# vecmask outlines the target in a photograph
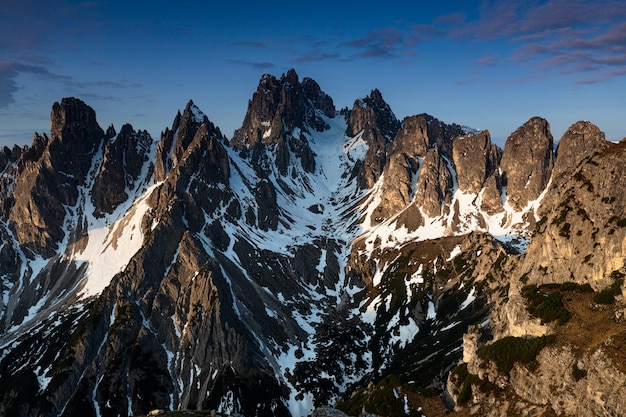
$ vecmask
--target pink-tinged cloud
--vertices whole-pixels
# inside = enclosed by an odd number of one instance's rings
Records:
[[[499,57],[495,55],[491,55],[491,56],[484,57],[476,61],[476,65],[483,67],[493,67],[497,65],[500,61]]]

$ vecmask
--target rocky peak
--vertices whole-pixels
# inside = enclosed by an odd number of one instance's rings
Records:
[[[450,204],[451,198],[451,192],[453,184],[452,175],[449,170],[439,151],[439,146],[435,144],[427,153],[422,164],[420,175],[417,182],[417,194],[415,200],[420,201],[423,213],[430,217],[437,217],[443,214],[443,207]]]
[[[334,118],[335,114],[335,107],[332,99],[329,95],[322,91],[318,83],[311,78],[305,77],[302,81],[302,87],[304,94],[312,103],[315,109],[320,109],[327,118]]]
[[[405,118],[400,129],[398,131],[389,150],[391,152],[396,149],[410,147],[415,154],[419,156],[425,156],[430,143],[428,132],[428,123],[424,115],[414,115]]]
[[[362,138],[368,146],[368,150],[362,164],[357,171],[358,184],[362,188],[371,188],[381,175],[385,166],[387,146],[399,130],[401,125],[389,106],[384,100],[379,90],[375,89],[369,95],[362,99],[357,99],[348,115],[346,134],[352,137],[362,133]]]
[[[104,138],[104,132],[97,123],[95,111],[81,100],[72,97],[62,99],[61,103],[54,103],[51,114],[50,129],[50,142],[48,148],[51,166],[57,170],[75,176],[81,184],[91,166],[91,158],[85,157],[93,154]]]
[[[452,155],[457,173],[458,185],[460,190],[476,194],[480,192],[489,176],[493,174],[497,168],[499,160],[496,147],[492,145],[490,135],[488,131],[483,131],[477,134],[470,134],[456,138],[453,143]]]
[[[330,97],[322,91],[317,83],[306,77],[301,84],[295,70],[291,69],[279,79],[272,75],[268,74],[263,75],[255,92],[248,104],[248,109],[241,128],[236,130],[230,144],[237,149],[250,149],[260,143],[264,145],[273,144],[282,141],[287,133],[294,133],[296,129],[307,131],[311,129],[319,131],[327,130],[328,126],[318,114],[318,110],[327,117],[334,117],[334,106]]]
[[[364,98],[356,100],[350,113],[348,119],[347,135],[354,136],[368,127],[366,126],[371,126],[377,130],[388,143],[394,137],[402,125],[389,106],[382,97],[382,93],[377,89],[373,89],[369,95]]]
[[[419,157],[423,157],[427,153],[428,143],[427,124],[425,118],[418,116],[406,117],[394,140],[388,146],[384,168],[385,175],[381,191],[381,201],[377,209],[377,214],[374,220],[381,221],[396,214],[410,204],[415,194],[415,177],[420,167]]]
[[[171,130],[167,129],[161,134],[161,139],[157,147],[155,170],[155,180],[160,181],[165,179],[169,171],[175,166],[179,164],[186,150],[202,124],[210,123],[207,116],[194,104],[192,100],[189,100],[182,114],[178,112],[173,122]],[[214,127],[211,123],[212,130]],[[222,136],[220,132],[218,136]]]
[[[112,123],[107,129],[105,135],[105,139],[107,140],[112,138],[116,136],[117,134],[117,133]]]
[[[422,117],[427,121],[427,129],[429,140],[429,145],[437,145],[441,154],[447,157],[451,157],[452,153],[452,144],[455,138],[463,135],[466,133],[462,126],[454,123],[452,124],[447,124],[428,114],[424,113],[417,116]]]
[[[144,164],[148,162],[152,139],[146,130],[136,132],[130,124],[124,124],[116,138],[115,135],[105,142],[103,152],[103,161],[93,186],[92,197],[96,216],[101,216],[106,213],[110,213],[120,204],[129,199],[128,191],[135,189],[135,183],[139,178]],[[111,126],[107,131],[107,135],[114,132]]]
[[[63,225],[67,207],[75,206],[79,195],[78,186],[85,185],[87,175],[92,166],[94,156],[104,140],[104,132],[97,123],[95,111],[79,99],[73,98],[65,98],[59,103],[54,103],[51,113],[50,124],[50,137],[36,135],[32,146],[22,152],[17,163],[19,175],[15,179],[13,190],[14,203],[11,209],[9,219],[14,226],[17,240],[35,253],[48,257],[54,255],[58,243],[65,235]]]
[[[536,200],[546,187],[551,177],[553,166],[553,140],[548,122],[544,119],[537,117],[533,117],[509,136],[505,144],[501,162],[501,169],[506,182],[508,203],[517,210],[523,209],[529,201]]]
[[[248,104],[242,127],[236,130],[230,143],[232,147],[241,151],[242,156],[249,157],[258,175],[267,176],[271,170],[283,176],[287,176],[292,158],[298,158],[304,171],[312,173],[315,169],[314,154],[309,146],[305,133],[328,130],[329,126],[324,119],[335,115],[334,105],[330,96],[323,92],[315,81],[305,77],[301,84],[295,70],[290,70],[278,79],[270,74],[263,75],[255,92]],[[291,175],[296,175],[292,170]]]
[[[194,104],[191,99],[187,104],[180,120],[176,142],[174,145],[173,158],[173,164],[178,165],[189,145],[194,138],[201,125],[210,123],[206,115],[200,111],[198,107]],[[215,128],[212,124],[211,130],[215,130]],[[221,133],[217,132],[221,137]]]
[[[583,159],[590,155],[595,151],[603,150],[608,144],[605,139],[604,133],[595,125],[587,121],[578,121],[569,127],[559,142],[556,155],[556,161],[554,167],[554,184],[559,185],[563,184]]]

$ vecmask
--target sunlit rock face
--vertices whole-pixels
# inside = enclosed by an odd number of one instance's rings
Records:
[[[534,117],[510,135],[506,142],[502,156],[501,169],[506,180],[507,202],[516,209],[524,208],[528,202],[537,199],[547,186],[551,176],[554,164],[553,141],[548,122],[538,117]]]

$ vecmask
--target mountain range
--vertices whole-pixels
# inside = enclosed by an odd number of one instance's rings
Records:
[[[0,151],[0,280],[0,414],[8,416],[125,416],[145,414],[154,409],[199,409],[246,416],[306,416],[330,405],[353,416],[363,412],[385,415],[567,415],[624,415],[626,409],[626,332],[623,276],[626,272],[626,144],[608,142],[599,128],[587,121],[575,122],[556,144],[546,120],[535,116],[511,133],[502,149],[491,142],[490,134],[420,114],[398,120],[378,89],[340,111],[316,82],[291,70],[281,76],[262,75],[240,128],[228,139],[191,100],[157,139],[129,125],[101,129],[93,109],[77,98],[65,98],[52,106],[49,135],[35,134],[32,145]]]

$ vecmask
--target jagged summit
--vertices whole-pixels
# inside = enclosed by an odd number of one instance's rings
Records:
[[[328,127],[319,114],[330,118],[334,117],[334,106],[331,98],[319,88],[318,84],[311,79],[306,78],[300,83],[297,73],[292,69],[278,79],[272,75],[266,74],[262,76],[258,88],[249,102],[248,109],[241,128],[236,130],[231,141],[232,146],[239,149],[248,149],[253,148],[258,144],[267,145],[283,141],[286,134],[297,134],[297,130],[306,131],[312,129],[316,131],[325,131]]]
[[[473,408],[495,415],[515,403],[543,413],[546,406],[562,412],[564,408],[511,386],[504,399],[479,390],[476,381],[487,378],[509,387],[519,375],[564,393],[569,409],[583,410],[597,406],[597,396],[569,395],[577,390],[598,393],[600,377],[624,381],[623,364],[589,359],[623,346],[621,321],[611,321],[611,344],[596,333],[593,353],[578,345],[547,357],[566,357],[565,368],[547,367],[566,375],[574,363],[588,371],[589,377],[550,385],[520,364],[510,376],[494,375],[494,366],[480,363],[479,344],[523,335],[539,336],[555,330],[530,316],[524,303],[525,284],[573,282],[599,290],[609,285],[623,291],[626,257],[622,248],[626,238],[623,169],[626,164],[625,145],[607,143],[601,130],[586,121],[573,124],[555,149],[548,121],[535,116],[511,134],[502,150],[493,144],[488,130],[473,131],[423,113],[399,121],[376,88],[337,118],[333,101],[315,81],[290,70],[279,77],[263,74],[242,122],[230,142],[191,99],[156,140],[130,125],[100,129],[93,109],[78,99],[66,98],[52,107],[50,136],[36,134],[31,146],[0,150],[0,414],[49,417],[140,415],[154,409],[203,409],[247,416],[309,416],[315,407],[339,404],[345,411],[390,413],[374,400],[384,388],[394,409],[431,414],[420,396],[426,389],[447,392],[460,408],[468,389]],[[615,391],[601,403],[616,408],[626,396],[623,384],[615,384]],[[560,301],[581,298],[576,314],[588,307],[592,296],[571,293]],[[448,374],[461,359],[466,366]]]

